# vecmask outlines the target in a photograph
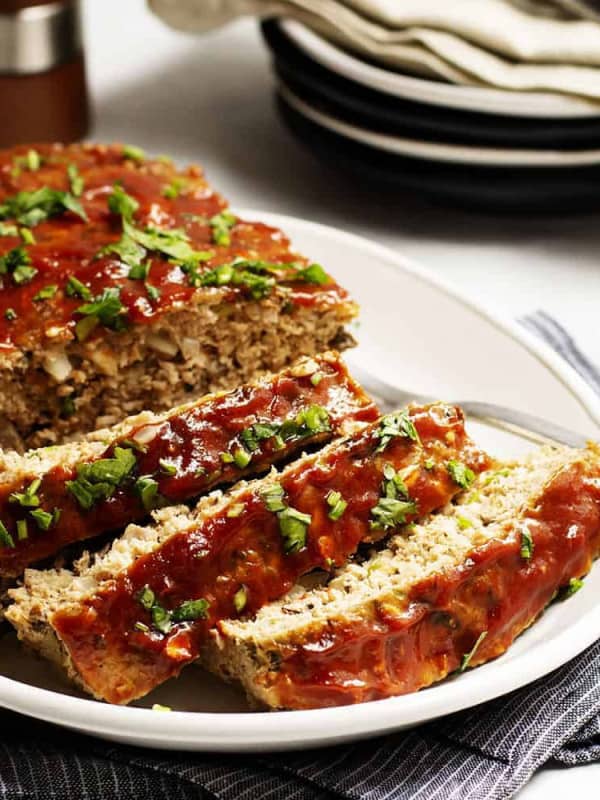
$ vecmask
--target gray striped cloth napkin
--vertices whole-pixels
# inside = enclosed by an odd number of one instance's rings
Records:
[[[543,679],[501,698],[413,730],[372,740],[325,750],[246,756],[164,753],[102,742],[72,733],[7,712],[0,712],[0,800],[239,800],[448,800],[501,800],[512,797],[543,764],[554,761],[568,766],[600,760],[600,640],[577,658]],[[540,312],[520,321],[563,355],[600,393],[600,373],[587,361],[567,332],[547,314]]]

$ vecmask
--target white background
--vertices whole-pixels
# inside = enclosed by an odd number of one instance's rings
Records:
[[[145,9],[142,0],[86,0],[84,5],[89,74],[95,119],[90,138],[102,141],[123,141],[138,144],[153,153],[167,153],[182,162],[201,162],[211,182],[236,206],[258,208],[307,218],[354,231],[388,245],[430,267],[483,304],[513,317],[541,308],[547,310],[568,327],[586,353],[600,364],[600,338],[597,332],[600,303],[600,215],[542,218],[477,215],[432,206],[409,196],[383,199],[324,167],[285,130],[275,113],[269,58],[254,21],[242,21],[200,39],[168,30]],[[600,780],[600,765],[570,769],[545,769],[518,796],[524,800],[551,800],[558,796],[597,797]]]

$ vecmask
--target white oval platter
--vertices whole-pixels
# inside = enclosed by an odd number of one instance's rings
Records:
[[[314,747],[377,735],[415,725],[499,696],[542,676],[574,657],[600,636],[600,567],[595,567],[581,591],[566,603],[556,604],[503,656],[495,661],[415,694],[355,706],[294,712],[250,712],[241,694],[192,666],[135,707],[117,707],[90,700],[65,684],[47,664],[22,652],[11,634],[0,640],[0,705],[33,717],[107,739],[164,749],[245,752]],[[389,250],[351,234],[314,223],[246,209],[239,214],[247,219],[259,219],[286,230],[299,250],[322,262],[362,305],[361,320],[356,332],[361,345],[349,355],[349,361],[365,365],[373,372],[401,386],[448,399],[487,400],[532,412],[598,438],[600,431],[600,401],[589,388],[555,353],[511,321],[504,321],[476,306],[424,269]],[[478,427],[475,435],[486,446],[503,456],[522,449],[523,443]],[[172,707],[171,714],[151,711],[153,702]]]

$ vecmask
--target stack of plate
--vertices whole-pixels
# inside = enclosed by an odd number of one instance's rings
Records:
[[[563,211],[600,207],[600,106],[571,96],[537,92],[517,92],[461,86],[414,77],[375,66],[335,46],[296,21],[271,20],[263,24],[263,34],[273,54],[280,112],[293,132],[323,158],[359,174],[362,179],[422,193],[439,200],[471,206],[510,210]]]

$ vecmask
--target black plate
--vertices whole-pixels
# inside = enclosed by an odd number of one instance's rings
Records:
[[[553,169],[510,167],[483,167],[459,164],[450,164],[388,154],[324,129],[289,106],[282,97],[278,95],[278,107],[285,123],[302,144],[310,148],[329,168],[345,172],[351,176],[353,190],[359,192],[364,189],[404,194],[409,193],[422,195],[436,203],[456,205],[472,210],[513,213],[567,213],[600,209],[600,166]]]
[[[446,143],[546,149],[574,150],[600,147],[600,118],[561,119],[514,117],[472,112],[435,106],[406,100],[367,88],[353,81],[344,78],[318,64],[300,50],[285,34],[276,20],[270,20],[262,24],[263,35],[274,56],[276,71],[295,92],[315,106],[336,117],[373,131],[398,135],[419,140]]]

